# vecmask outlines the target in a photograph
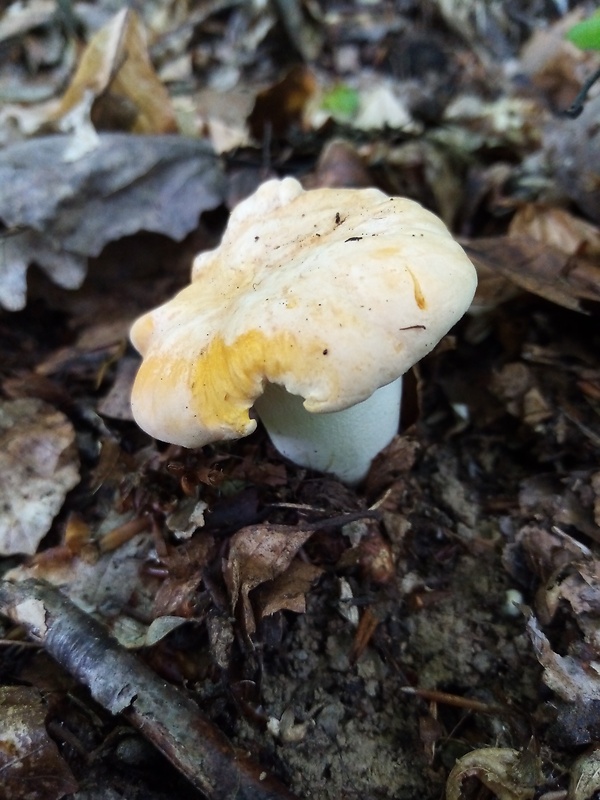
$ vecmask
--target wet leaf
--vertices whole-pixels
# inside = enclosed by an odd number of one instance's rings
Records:
[[[75,433],[69,420],[61,413],[42,401],[35,399],[20,399],[0,403],[0,554],[9,555],[18,553],[33,554],[49,529],[67,494],[79,481],[78,459],[75,444]]]
[[[87,257],[98,255],[107,243],[142,230],[159,232],[179,241],[195,228],[202,212],[220,204],[224,190],[223,176],[215,156],[205,142],[174,136],[138,136],[126,134],[99,134],[97,146],[75,160],[69,160],[69,136],[44,137],[15,144],[0,150],[0,185],[12,187],[12,191],[0,193],[0,220],[10,229],[0,236],[0,304],[12,311],[24,307],[26,299],[26,274],[28,265],[35,260],[57,284],[74,289],[84,280]]]
[[[177,126],[169,95],[155,73],[148,54],[143,23],[135,11],[126,8],[119,11],[111,21],[93,36],[83,53],[77,70],[54,115],[54,119],[59,119],[73,113],[76,108],[82,105],[90,109],[92,120],[97,130],[118,130],[141,134],[160,134],[177,132]]]
[[[224,570],[224,575],[230,594],[232,607],[235,609],[241,599],[244,626],[248,634],[254,633],[256,626],[252,606],[249,595],[251,591],[260,585],[275,579],[288,569],[297,552],[310,537],[314,531],[300,530],[289,526],[277,525],[260,525],[243,528],[232,537],[229,554]]]
[[[27,687],[0,687],[0,773],[2,777],[0,788],[0,800],[11,800],[24,797],[28,800],[57,800],[77,790],[78,786],[72,773],[60,754],[56,745],[49,737],[45,725],[47,711],[40,692],[36,689]]]

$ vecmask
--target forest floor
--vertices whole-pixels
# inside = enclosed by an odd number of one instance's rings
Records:
[[[600,795],[600,298],[600,95],[593,86],[580,116],[565,115],[600,59],[566,40],[566,32],[592,10],[593,4],[548,2],[246,3],[151,2],[125,12],[117,2],[58,4],[37,0],[10,5],[0,21],[0,306],[0,612],[0,799],[317,798],[321,800],[534,800],[582,800]],[[289,463],[277,453],[260,427],[246,439],[190,450],[154,441],[135,425],[128,402],[139,357],[127,340],[132,321],[186,284],[194,254],[217,245],[232,207],[267,178],[290,175],[307,187],[375,187],[419,201],[442,217],[478,268],[479,288],[469,313],[405,379],[401,430],[357,488]],[[186,768],[184,709],[201,711],[204,736]],[[168,724],[140,710],[139,687],[154,676]],[[94,643],[110,633],[115,661],[92,657]]]

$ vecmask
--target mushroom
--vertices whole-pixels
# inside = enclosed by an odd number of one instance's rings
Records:
[[[233,210],[220,247],[195,257],[191,284],[169,301],[135,321],[130,338],[143,357],[132,392],[132,414],[142,429],[161,440],[189,447],[246,436],[256,429],[255,409],[277,450],[298,465],[333,473],[350,485],[361,481],[374,457],[398,431],[402,375],[429,352],[468,308],[476,287],[476,272],[469,259],[439,219],[414,201],[387,195],[376,189],[304,189],[294,178],[267,181]]]

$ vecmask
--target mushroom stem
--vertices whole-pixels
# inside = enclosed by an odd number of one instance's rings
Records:
[[[275,448],[284,456],[296,464],[316,470],[332,473],[345,483],[355,485],[366,476],[373,458],[391,441],[398,431],[402,390],[402,377],[380,388],[364,401],[344,410],[317,414],[305,411],[303,398],[289,393],[280,385],[267,383],[264,393],[255,403],[255,408]]]

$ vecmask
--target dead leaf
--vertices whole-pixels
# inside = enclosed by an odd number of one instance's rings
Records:
[[[45,725],[47,710],[40,692],[35,688],[19,686],[0,687],[0,771],[2,778],[0,789],[0,800],[12,800],[16,798],[26,798],[30,800],[56,800],[77,791],[78,785],[71,771],[61,756],[55,743],[48,735]]]
[[[519,573],[517,563],[525,561],[528,569],[545,584],[553,576],[568,565],[590,555],[589,549],[572,537],[556,528],[551,529],[540,525],[525,525],[518,532],[515,539],[515,543],[507,546],[504,557],[505,566],[509,573],[516,577]],[[526,514],[531,517],[531,510]]]
[[[305,61],[313,61],[318,57],[326,38],[321,19],[314,17],[319,8],[318,4],[308,4],[295,0],[277,0],[274,4],[275,10],[290,40]]]
[[[536,241],[556,248],[569,255],[580,255],[590,257],[598,257],[600,253],[600,231],[597,226],[580,218],[575,216],[568,211],[559,207],[552,207],[537,203],[526,203],[519,208],[513,217],[509,226],[509,235],[516,239],[530,237]]]
[[[0,150],[0,186],[11,186],[12,192],[0,192],[0,220],[10,229],[0,234],[0,304],[11,311],[23,308],[26,301],[26,273],[29,264],[35,261],[59,285],[75,289],[84,279],[87,257],[98,255],[107,243],[142,230],[161,233],[179,241],[197,226],[200,214],[219,205],[224,197],[224,180],[219,164],[210,147],[201,141],[175,136],[142,136],[100,133],[97,146],[74,161],[68,158],[69,136],[53,136],[17,143]]]
[[[2,402],[0,406],[0,552],[4,556],[19,553],[33,554],[49,529],[67,494],[79,481],[78,461],[73,427],[65,415],[40,400],[29,398]]]
[[[596,69],[598,62],[598,54],[590,51],[584,51],[565,39],[568,30],[583,18],[583,8],[579,7],[566,14],[553,23],[535,30],[520,54],[520,62],[523,73],[529,76],[534,86],[549,97],[555,110],[569,107],[580,90],[586,78]]]
[[[306,177],[302,182],[305,189],[322,188],[365,188],[373,185],[373,180],[361,156],[351,143],[342,139],[333,139],[325,145],[320,155],[314,173]]]
[[[557,248],[536,240],[528,236],[500,236],[466,240],[460,242],[478,270],[483,266],[484,270],[501,274],[523,290],[531,292],[553,303],[572,310],[583,311],[581,300],[600,301],[600,266],[589,259],[568,255]]]
[[[90,109],[92,121],[96,130],[118,130],[141,134],[164,134],[177,132],[177,124],[169,95],[156,74],[149,57],[144,26],[138,14],[132,9],[124,8],[115,15],[111,21],[95,34],[82,54],[78,68],[52,119],[58,120],[74,112],[82,104]]]
[[[153,614],[153,606],[161,581],[143,569],[154,544],[151,534],[141,533],[122,544],[118,549],[103,553],[101,549],[103,529],[95,532],[96,542],[84,547],[80,553],[76,553],[63,544],[38,553],[30,563],[10,570],[6,577],[15,582],[35,578],[56,586],[78,607],[100,619],[123,646],[129,649],[146,646],[151,638],[156,635],[156,625],[152,632],[149,627],[155,618],[164,618],[165,614]],[[166,626],[157,623],[157,627],[167,631],[184,621],[180,616],[176,622],[171,622],[172,613],[166,621]],[[100,526],[108,529],[113,528],[117,518],[112,515]],[[133,597],[135,604],[135,614],[130,616],[127,612]]]
[[[576,203],[583,213],[596,223],[600,224],[600,149],[600,130],[597,123],[600,112],[600,95],[588,100],[581,115],[575,119],[555,119],[545,134],[544,143],[547,164],[560,188],[568,197]]]
[[[596,795],[600,786],[600,746],[594,745],[591,749],[576,759],[570,770],[570,779],[567,800],[588,800]]]
[[[538,601],[542,605],[545,616],[545,621],[550,622],[561,604],[568,603],[579,627],[584,635],[586,643],[590,645],[596,654],[600,657],[600,562],[590,557],[587,561],[572,564],[565,570],[566,574],[557,575],[548,585],[538,592]]]
[[[247,124],[248,117],[252,110],[254,99],[253,94],[245,87],[235,87],[225,93],[211,88],[204,88],[194,96],[191,102],[190,112],[193,116],[195,129],[201,131],[208,136],[215,150],[219,154],[250,146],[251,142],[250,135]]]
[[[536,618],[531,614],[527,623],[527,629],[530,636],[536,657],[544,669],[543,679],[547,686],[562,699],[571,703],[581,703],[585,704],[600,701],[600,678],[598,674],[598,665],[588,666],[575,657],[570,655],[563,656],[553,651],[549,641],[542,631]]]
[[[600,528],[594,523],[590,511],[586,508],[573,490],[560,481],[552,474],[539,474],[527,478],[522,481],[519,493],[519,505],[523,513],[529,516],[534,516],[539,519],[547,519],[549,523],[554,525],[573,526],[588,536],[594,541],[600,541]]]
[[[527,751],[522,752],[508,748],[480,748],[472,751],[458,760],[449,775],[446,786],[446,800],[460,800],[464,797],[461,784],[468,778],[475,777],[499,800],[529,800],[534,796],[537,784],[541,782],[541,771],[538,759]]]
[[[271,582],[264,584],[257,591],[256,605],[259,617],[263,618],[283,609],[303,614],[306,610],[306,595],[318,578],[322,575],[324,570],[309,563],[295,559],[285,571]]]
[[[249,595],[252,590],[261,584],[275,579],[287,570],[297,552],[312,535],[312,530],[299,530],[291,526],[277,525],[257,525],[240,529],[231,539],[229,555],[224,568],[224,576],[230,595],[233,610],[241,598],[243,620],[246,632],[251,635],[257,628]]]
[[[388,129],[408,133],[419,133],[421,129],[420,124],[413,119],[403,99],[397,91],[393,82],[384,82],[379,75],[377,81],[373,86],[364,88],[359,95],[359,105],[358,112],[352,123],[354,127],[362,131],[368,131]]]
[[[133,421],[131,409],[131,390],[135,376],[139,368],[139,358],[132,356],[125,356],[118,361],[115,379],[107,395],[98,403],[98,413],[113,419]]]
[[[290,129],[301,125],[304,112],[308,101],[316,90],[317,83],[314,74],[306,66],[296,65],[281,80],[257,95],[252,111],[248,119],[248,124],[253,137],[258,141],[262,141],[263,137],[283,138]]]

